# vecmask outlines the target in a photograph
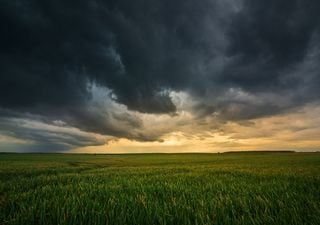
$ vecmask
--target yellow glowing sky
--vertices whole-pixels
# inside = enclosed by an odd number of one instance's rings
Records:
[[[9,132],[0,135],[0,147],[6,151],[52,151],[80,153],[146,153],[163,152],[167,153],[188,152],[214,152],[237,151],[272,150],[320,151],[320,104],[309,104],[302,108],[290,109],[279,114],[251,119],[238,120],[226,119],[214,113],[205,115],[200,115],[191,108],[195,105],[194,100],[186,93],[173,93],[171,97],[177,107],[177,112],[173,114],[150,114],[131,111],[122,105],[114,102],[109,102],[107,107],[113,107],[113,112],[123,113],[127,117],[140,124],[132,126],[130,120],[123,121],[106,119],[113,130],[123,135],[108,135],[88,131],[67,125],[62,121],[56,121],[48,123],[34,119],[15,118],[8,120],[8,130],[18,131],[17,135]],[[236,98],[253,98],[243,92],[236,92]],[[56,144],[69,143],[64,149],[57,150]],[[79,143],[82,147],[73,147],[74,139]],[[30,139],[30,133],[36,138]],[[126,134],[131,136],[125,138]],[[42,141],[39,146],[39,140]]]
[[[190,119],[191,115],[184,113],[174,118],[167,116],[157,116],[153,119],[151,115],[146,115],[145,122],[147,126],[146,132],[157,132],[164,129],[169,129],[173,132],[168,132],[162,136],[162,142],[144,142],[134,141],[122,138],[117,140],[111,140],[107,144],[100,146],[91,146],[75,149],[71,152],[79,153],[83,152],[98,153],[133,153],[156,152],[213,152],[251,150],[286,150],[309,151],[315,151],[320,149],[320,105],[309,105],[297,111],[269,117],[251,120],[244,123],[234,122],[228,122],[224,124],[219,124],[219,127],[213,126],[215,121],[197,121],[191,124],[182,125],[184,120]]]

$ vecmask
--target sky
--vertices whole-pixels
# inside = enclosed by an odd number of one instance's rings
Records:
[[[210,152],[268,150],[320,151],[320,0],[172,0],[54,0],[0,0],[0,152],[142,153],[147,152]]]

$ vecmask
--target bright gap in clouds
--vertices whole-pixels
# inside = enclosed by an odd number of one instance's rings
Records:
[[[234,121],[225,121],[221,115],[214,113],[199,117],[199,111],[193,111],[198,102],[187,93],[170,91],[170,96],[177,108],[176,113],[162,115],[142,113],[129,110],[123,105],[118,103],[112,91],[96,85],[91,85],[92,96],[83,114],[89,118],[98,119],[102,130],[106,129],[108,133],[102,134],[100,130],[96,132],[78,128],[71,125],[73,122],[76,127],[78,125],[72,121],[64,121],[60,120],[48,121],[41,117],[29,114],[28,118],[19,117],[13,118],[2,118],[0,122],[7,132],[1,132],[0,141],[1,145],[6,147],[6,151],[41,152],[44,147],[46,151],[61,152],[69,150],[74,153],[122,153],[165,152],[169,153],[180,152],[216,152],[250,150],[283,150],[314,151],[320,148],[319,136],[320,118],[319,120],[320,106],[316,104],[311,104],[297,111],[266,117],[248,120]],[[242,102],[255,101],[255,97],[236,89],[230,89],[222,99],[236,100]],[[114,133],[120,136],[111,135]]]

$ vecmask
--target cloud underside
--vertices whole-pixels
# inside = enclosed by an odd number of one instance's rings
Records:
[[[225,129],[227,124],[237,124],[242,127],[254,127],[257,120],[290,114],[317,104],[320,96],[320,2],[316,0],[305,1],[301,0],[261,0],[257,1],[241,0],[206,0],[199,2],[188,0],[171,1],[167,0],[139,0],[134,2],[123,0],[61,1],[39,1],[3,0],[0,4],[0,26],[4,32],[0,37],[0,142],[20,146],[37,151],[64,150],[81,147],[103,145],[113,140],[124,139],[141,142],[155,142],[164,143],[166,137],[173,133],[182,132],[185,138],[191,133],[197,136],[204,136],[203,131],[210,133],[224,132],[230,139],[232,135],[231,129]],[[254,133],[243,128],[243,132]],[[313,128],[313,134],[318,132]]]

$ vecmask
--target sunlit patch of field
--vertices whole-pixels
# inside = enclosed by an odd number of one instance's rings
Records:
[[[60,154],[0,154],[0,224],[15,224],[19,225],[38,224],[117,224],[121,225],[130,224],[191,224],[300,224],[320,224],[320,154],[316,153],[234,153],[230,154],[151,154],[129,155],[82,155]]]

